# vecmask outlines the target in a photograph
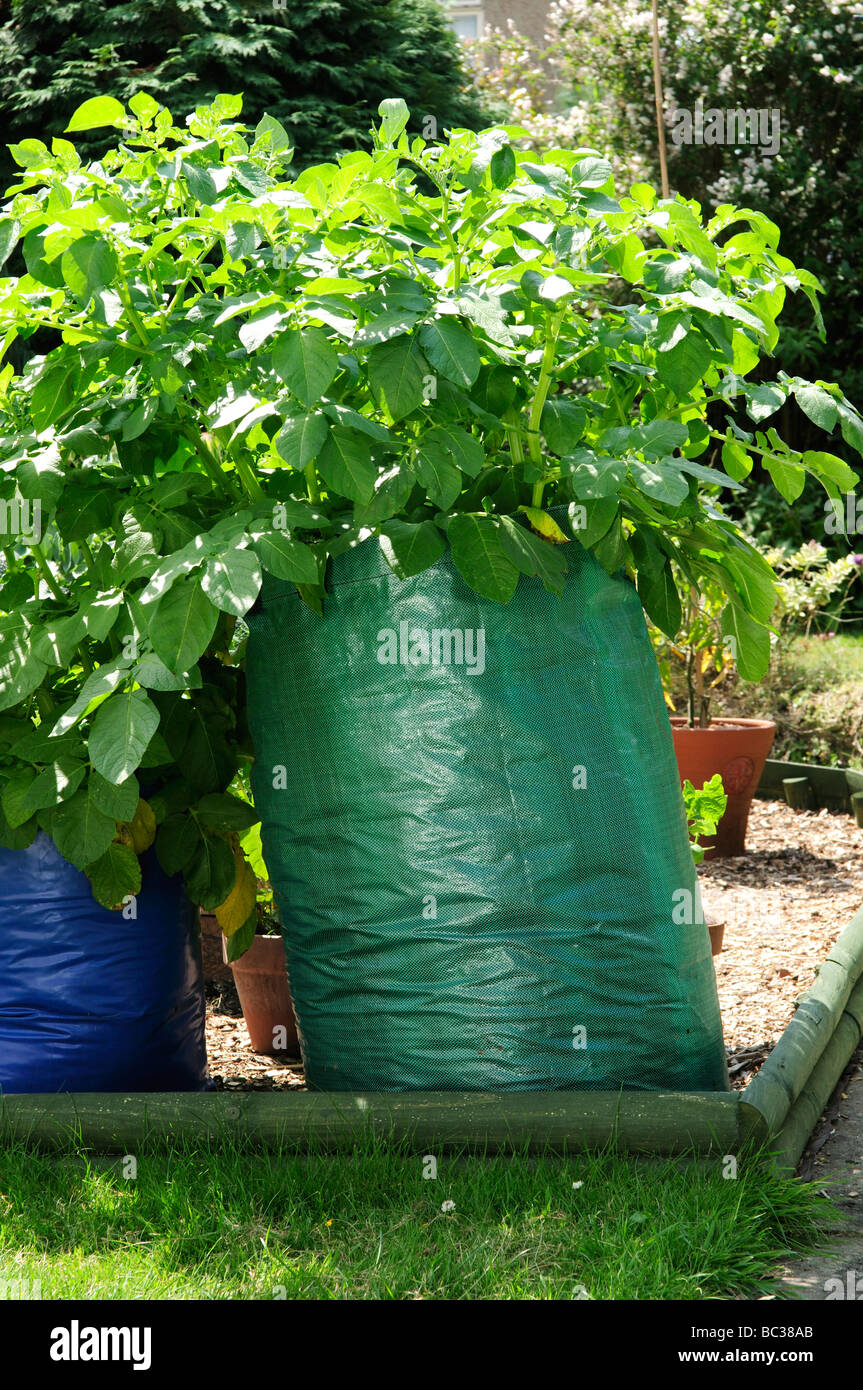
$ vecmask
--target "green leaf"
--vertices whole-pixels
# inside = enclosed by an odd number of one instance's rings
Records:
[[[290,468],[303,469],[316,458],[328,436],[329,428],[326,416],[320,412],[314,412],[301,416],[291,417],[285,421],[274,441],[275,448],[279,455]]]
[[[569,507],[570,522],[575,536],[586,549],[591,549],[608,531],[617,517],[619,505],[616,495],[574,504]]]
[[[129,822],[134,817],[140,797],[139,785],[136,777],[131,775],[118,785],[108,781],[98,772],[92,771],[88,781],[88,795],[96,808],[117,822]]]
[[[280,531],[274,529],[266,534],[258,534],[253,541],[254,548],[264,568],[276,578],[297,584],[315,584],[318,578],[318,567],[316,557],[309,547]]]
[[[471,386],[478,376],[481,364],[478,351],[471,335],[464,327],[449,318],[441,318],[425,325],[419,330],[419,341],[429,363],[443,376],[457,385],[466,388]]]
[[[4,264],[19,240],[21,229],[20,224],[16,219],[7,218],[0,221],[0,269]]]
[[[682,609],[670,562],[668,558],[657,575],[638,573],[638,593],[643,606],[651,620],[669,637],[673,639],[679,630],[682,618]]]
[[[655,419],[646,424],[637,426],[632,432],[632,447],[638,448],[650,458],[654,458],[672,453],[674,449],[683,445],[688,437],[687,426],[678,421]]]
[[[210,600],[219,610],[237,617],[243,617],[253,605],[259,594],[262,582],[262,576],[259,558],[252,550],[233,548],[209,559],[203,572],[202,587]]]
[[[489,169],[492,186],[501,190],[508,188],[515,178],[517,171],[517,166],[514,152],[511,146],[507,144],[495,151],[490,161]]]
[[[450,519],[448,534],[454,564],[470,588],[484,597],[504,603],[510,602],[517,586],[519,571],[510,558],[504,545],[501,530],[493,518],[459,512]]]
[[[683,338],[657,353],[656,368],[660,381],[680,399],[687,396],[708,370],[712,362],[713,354],[710,345],[697,331],[690,329]]]
[[[722,558],[722,565],[730,574],[748,610],[757,621],[765,624],[769,623],[777,603],[777,594],[775,577],[771,567],[755,548],[739,544],[726,551]]]
[[[689,486],[685,478],[679,470],[662,461],[648,463],[631,458],[629,467],[633,479],[637,487],[648,496],[672,506],[677,506],[688,496]]]
[[[613,521],[611,526],[593,548],[596,557],[610,575],[614,575],[625,563],[627,552],[626,542],[619,516]]]
[[[124,679],[131,662],[130,658],[118,658],[100,667],[85,680],[77,696],[70,707],[58,718],[51,732],[59,737],[73,727],[90,709],[94,701],[100,701],[108,694]]]
[[[509,557],[521,573],[531,577],[538,576],[547,590],[559,595],[563,593],[568,566],[561,546],[543,540],[526,527],[518,525],[510,516],[500,516],[499,521],[504,547]]]
[[[752,471],[752,459],[741,444],[733,440],[727,440],[723,443],[722,452],[722,461],[725,469],[731,478],[737,481],[741,481]]]
[[[195,822],[187,815],[180,812],[167,816],[159,828],[155,843],[156,855],[162,870],[170,877],[185,870],[193,861],[199,846],[201,834]]]
[[[409,110],[404,100],[400,98],[389,98],[381,101],[378,107],[378,113],[382,118],[380,132],[382,140],[388,144],[394,143],[405,128],[409,118]]]
[[[99,810],[86,790],[80,789],[70,800],[63,803],[53,814],[51,824],[51,835],[60,854],[77,868],[83,870],[106,852],[116,833],[116,821]]]
[[[228,842],[217,835],[199,832],[197,846],[191,862],[184,870],[186,891],[192,900],[206,911],[211,911],[220,906],[228,898],[236,881],[237,866],[234,854]]]
[[[186,673],[171,672],[155,653],[146,653],[131,672],[138,684],[148,689],[160,692],[182,691],[199,687],[201,683],[199,667],[194,666]]]
[[[427,443],[440,444],[451,454],[458,468],[470,477],[475,478],[481,470],[485,462],[485,452],[482,442],[457,425],[449,424],[435,427],[421,436],[421,446]]]
[[[324,329],[312,327],[288,332],[278,339],[272,351],[272,363],[274,371],[285,381],[294,395],[307,407],[313,406],[321,397],[330,385],[339,369],[338,357],[331,346]]]
[[[0,804],[0,848],[11,850],[19,850],[28,848],[33,842],[39,829],[38,822],[35,817],[18,827],[10,826]]]
[[[11,824],[20,824],[38,811],[53,807],[70,798],[79,788],[86,772],[86,766],[78,760],[66,757],[60,759],[43,770],[30,785],[19,804],[20,815],[14,823],[7,807],[7,815]]]
[[[27,795],[36,778],[28,772],[18,772],[3,785],[0,802],[6,824],[13,830],[17,829],[29,819],[33,812],[27,812],[22,808]]]
[[[858,475],[843,460],[832,454],[818,451],[806,451],[802,457],[803,466],[820,478],[833,483],[842,491],[854,491],[858,481]]]
[[[156,604],[149,620],[148,633],[157,654],[169,669],[178,672],[189,670],[205,651],[214,633],[218,616],[218,610],[203,591],[201,577],[179,576]]]
[[[195,809],[195,814],[200,825],[209,830],[222,831],[242,831],[260,822],[260,817],[255,810],[248,802],[228,794],[210,794],[201,799]]]
[[[627,465],[625,460],[597,454],[591,449],[577,449],[574,453],[561,459],[561,472],[570,474],[574,493],[578,499],[592,499],[616,497],[627,476]]]
[[[331,429],[318,458],[318,470],[330,491],[360,503],[369,503],[374,493],[374,486],[378,470],[371,454],[371,447],[368,436],[357,431],[336,426]]]
[[[771,455],[762,458],[762,464],[769,473],[775,486],[785,500],[789,503],[795,502],[801,494],[805,485],[805,469],[781,456]]]
[[[600,188],[607,183],[612,174],[611,165],[607,160],[593,156],[583,156],[572,166],[571,175],[572,181],[577,187]]]
[[[832,432],[839,418],[839,410],[837,402],[829,393],[819,386],[810,384],[800,384],[793,387],[795,397],[801,409],[813,423],[828,433]]]
[[[550,450],[559,456],[567,455],[574,449],[583,434],[587,419],[587,414],[583,407],[562,398],[554,398],[546,402],[541,415],[541,429]]]
[[[249,916],[245,924],[233,933],[227,940],[226,952],[229,964],[236,961],[252,946],[257,932],[257,911],[253,911]]]
[[[86,101],[76,109],[65,129],[66,133],[94,129],[108,125],[125,125],[127,121],[125,109],[118,100],[110,96],[97,96]]]
[[[140,862],[134,851],[128,844],[111,843],[103,854],[94,862],[86,866],[85,872],[90,881],[94,897],[103,906],[111,910],[116,910],[124,906],[124,901],[140,893],[142,883]]]
[[[79,371],[77,361],[66,358],[57,362],[48,357],[48,364],[33,389],[30,404],[30,409],[35,429],[40,432],[58,420],[75,403]]]
[[[142,119],[148,125],[152,119],[159,112],[159,104],[150,94],[144,91],[137,91],[129,101],[129,107],[135,115]]]
[[[109,782],[118,784],[124,781],[139,767],[144,753],[159,724],[159,711],[143,691],[113,693],[100,707],[92,723],[89,740],[90,764]]]
[[[117,258],[108,243],[98,234],[92,233],[76,240],[62,256],[61,264],[62,272],[69,288],[82,304],[86,304],[95,292],[111,285],[116,279],[118,272]]]
[[[770,657],[770,635],[768,629],[757,621],[738,604],[729,601],[721,613],[721,632],[734,640],[734,661],[737,671],[744,680],[756,682],[762,680],[768,669]]]
[[[415,460],[415,466],[417,477],[422,486],[426,488],[429,499],[434,505],[447,511],[462,491],[463,481],[462,475],[443,447],[432,442],[420,444]]]
[[[368,357],[369,380],[373,393],[388,409],[393,420],[398,420],[406,416],[423,403],[425,387],[424,378],[428,371],[428,366],[413,337],[403,336],[378,345],[371,350]]]
[[[784,403],[786,398],[786,391],[777,385],[768,383],[752,386],[746,383],[744,387],[747,403],[747,412],[752,420],[758,423],[776,413]]]
[[[395,516],[403,510],[416,483],[415,475],[406,467],[395,467],[385,473],[381,473],[376,480],[374,494],[369,503],[355,504],[354,511],[355,522],[359,527],[375,526]]]
[[[414,524],[399,520],[391,520],[381,527],[380,542],[381,549],[387,562],[401,580],[426,570],[437,561],[446,549],[446,541],[439,529],[430,520]]]

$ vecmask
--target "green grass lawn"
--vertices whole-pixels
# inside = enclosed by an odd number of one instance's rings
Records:
[[[376,1147],[347,1156],[265,1155],[227,1149],[187,1149],[139,1154],[137,1179],[124,1179],[121,1160],[47,1157],[17,1148],[0,1152],[0,1280],[40,1281],[42,1299],[413,1299],[704,1299],[769,1291],[771,1273],[782,1258],[823,1244],[823,1223],[830,1205],[808,1185],[777,1179],[754,1161],[741,1161],[737,1179],[722,1178],[722,1161],[698,1167],[665,1162],[632,1163],[614,1155],[569,1158],[440,1157],[436,1179],[424,1179],[424,1156]]]

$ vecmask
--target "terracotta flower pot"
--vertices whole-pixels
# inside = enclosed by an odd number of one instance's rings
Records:
[[[231,967],[252,1047],[255,1052],[270,1055],[299,1056],[299,1044],[287,973],[282,937],[257,935],[251,947]],[[227,960],[225,944],[222,950]]]
[[[708,728],[690,728],[683,717],[673,716],[671,720],[675,750],[681,782],[687,779],[698,789],[715,774],[720,773],[729,803],[714,837],[706,837],[701,843],[708,849],[704,858],[731,857],[744,854],[746,829],[752,800],[774,740],[776,725],[773,721],[724,718],[714,718]]]

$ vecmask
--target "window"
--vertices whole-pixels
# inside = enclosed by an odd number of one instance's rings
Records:
[[[481,38],[483,29],[483,11],[481,6],[455,3],[450,6],[450,25],[458,37],[464,41],[473,41]]]

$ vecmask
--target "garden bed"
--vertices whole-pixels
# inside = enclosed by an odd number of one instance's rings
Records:
[[[796,814],[780,801],[756,801],[750,815],[747,856],[737,859],[708,861],[699,869],[705,908],[726,921],[723,953],[716,959],[717,979],[732,1085],[738,1090],[750,1082],[793,1015],[795,1001],[809,989],[827,952],[863,901],[863,833],[849,816],[822,811]],[[253,1054],[233,984],[219,982],[208,985],[207,1040],[210,1068],[219,1090],[298,1090],[305,1085],[300,1060],[282,1061]]]

